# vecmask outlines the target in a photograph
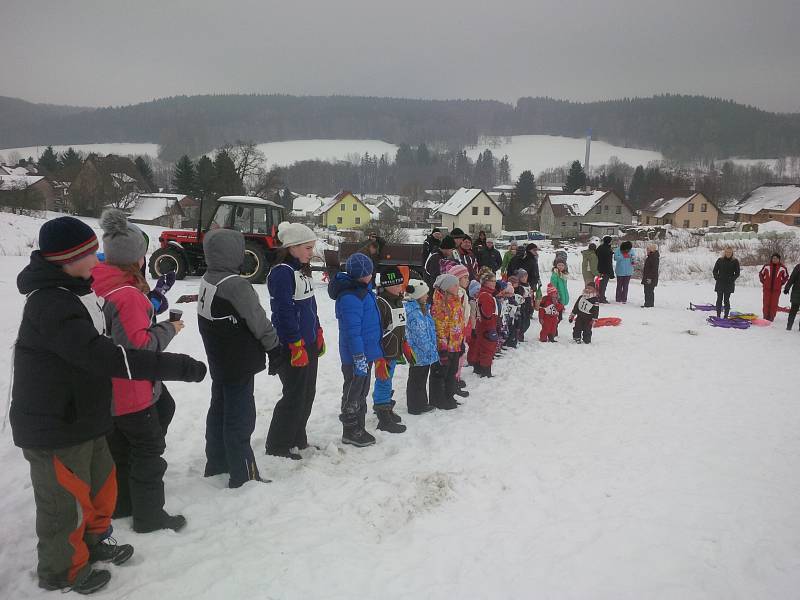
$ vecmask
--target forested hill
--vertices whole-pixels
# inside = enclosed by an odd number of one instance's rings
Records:
[[[339,96],[323,97],[276,95],[205,95],[172,97],[128,106],[93,109],[34,104],[17,99],[0,97],[0,148],[36,145],[117,142],[158,142],[164,159],[172,160],[185,153],[196,155],[237,139],[261,142],[314,138],[379,139],[394,143],[440,142],[453,147],[475,144],[481,135],[543,134],[581,136],[591,127],[595,139],[627,146],[659,150],[670,158],[684,159],[738,156],[762,158],[800,154],[800,114],[776,114],[724,100],[695,96],[665,95],[646,98],[580,103],[544,98],[521,98],[516,106],[492,100],[425,100]]]

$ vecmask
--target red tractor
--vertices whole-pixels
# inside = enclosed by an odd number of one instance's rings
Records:
[[[245,259],[242,275],[254,283],[263,283],[266,279],[270,264],[274,261],[275,250],[279,243],[277,237],[277,226],[284,218],[284,209],[276,203],[256,197],[244,196],[223,196],[216,201],[216,210],[206,225],[199,222],[197,230],[175,230],[163,231],[159,237],[160,247],[150,258],[149,269],[152,277],[157,278],[168,272],[176,272],[176,279],[183,279],[188,275],[201,275],[207,270],[202,244],[205,233],[212,229],[225,228],[241,231],[246,238]]]

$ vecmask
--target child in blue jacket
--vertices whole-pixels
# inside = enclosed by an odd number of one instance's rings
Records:
[[[626,303],[627,299],[629,283],[634,271],[634,265],[635,261],[632,249],[632,243],[629,241],[624,241],[614,253],[615,271],[617,277],[616,290],[616,302]]]
[[[430,308],[428,304],[429,288],[423,280],[410,279],[405,291],[406,329],[406,339],[411,351],[410,367],[407,384],[407,399],[408,413],[414,415],[422,414],[433,410],[434,406],[429,403],[428,390],[428,382],[431,365],[438,362],[439,358],[435,323],[430,313]]]
[[[346,260],[345,272],[339,272],[329,285],[329,296],[335,300],[335,312],[339,327],[339,349],[344,379],[340,420],[343,425],[342,442],[359,447],[375,444],[375,438],[365,430],[366,399],[370,389],[370,373],[374,362],[376,370],[376,377],[382,380],[388,379],[388,364],[384,358],[381,342],[382,332],[380,314],[372,288],[373,262],[363,253],[355,253]]]

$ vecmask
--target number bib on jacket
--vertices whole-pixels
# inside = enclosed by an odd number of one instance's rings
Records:
[[[214,317],[212,313],[212,306],[219,287],[223,282],[234,277],[238,277],[238,275],[229,275],[219,281],[216,285],[210,283],[206,280],[202,278],[198,292],[197,309],[198,315],[210,321],[221,320],[230,320],[235,324],[237,319],[232,315],[228,315],[220,317]]]
[[[578,310],[583,313],[587,314],[591,314],[594,304],[584,297],[582,297],[578,302]]]
[[[300,270],[294,271],[295,285],[295,289],[293,297],[294,301],[299,301],[307,299],[314,295],[312,279],[304,274]]]

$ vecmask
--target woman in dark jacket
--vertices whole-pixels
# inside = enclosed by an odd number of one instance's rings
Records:
[[[428,235],[423,244],[423,261],[427,260],[428,256],[439,249],[443,235],[439,228],[433,228],[430,234]]]
[[[508,273],[513,274],[519,269],[524,269],[528,274],[528,282],[533,290],[540,284],[540,277],[538,261],[538,246],[533,243],[529,243],[524,249],[520,248],[516,256],[511,259],[508,268]]]
[[[659,267],[660,258],[657,244],[651,243],[647,245],[647,256],[644,262],[642,277],[642,283],[644,287],[644,293],[645,299],[643,307],[654,307],[654,288],[658,285]]]
[[[613,263],[613,250],[611,245],[612,239],[610,236],[605,236],[601,245],[597,247],[596,251],[597,259],[597,269],[601,277],[599,293],[599,301],[602,303],[608,303],[606,296],[606,291],[609,280],[615,278]]]
[[[800,306],[800,263],[794,267],[794,268],[784,288],[784,294],[789,294],[791,290],[790,300],[791,304],[791,308],[788,317],[787,330],[791,330]]]
[[[499,251],[494,246],[494,239],[487,239],[484,246],[479,249],[477,253],[479,267],[487,267],[494,271],[501,269],[502,257]]]
[[[723,256],[717,260],[713,269],[713,275],[716,282],[715,291],[717,293],[716,308],[717,317],[720,317],[724,304],[724,316],[727,320],[730,310],[730,296],[735,290],[735,282],[740,274],[740,268],[739,261],[733,257],[733,248],[729,246],[725,248]]]

